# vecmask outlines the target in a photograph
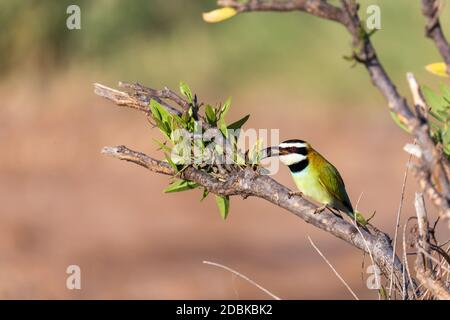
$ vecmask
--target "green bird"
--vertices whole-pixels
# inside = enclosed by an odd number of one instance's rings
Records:
[[[346,190],[344,182],[338,170],[308,143],[302,140],[293,139],[284,141],[276,147],[269,147],[264,150],[263,158],[278,156],[281,162],[289,168],[295,183],[300,192],[291,192],[293,194],[305,195],[323,205],[317,212],[323,211],[326,207],[346,213],[353,221],[355,218],[355,212],[352,205]],[[356,214],[358,222],[363,226],[367,223],[361,214]]]

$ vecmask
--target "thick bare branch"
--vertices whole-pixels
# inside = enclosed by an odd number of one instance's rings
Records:
[[[402,266],[400,261],[397,257],[392,265],[392,251],[391,240],[387,235],[371,226],[372,234],[362,230],[358,231],[353,224],[333,215],[329,212],[315,213],[317,206],[299,196],[291,197],[290,190],[269,177],[259,174],[252,169],[248,168],[234,173],[230,173],[226,181],[221,181],[206,173],[189,166],[181,174],[181,178],[195,182],[207,188],[210,192],[224,196],[239,195],[244,197],[255,196],[266,200],[293,213],[305,221],[345,241],[362,250],[367,252],[366,244],[372,252],[375,261],[387,276],[393,270],[397,285],[401,285],[402,273]],[[102,152],[111,155],[116,158],[132,162],[144,167],[154,172],[172,175],[176,174],[167,163],[156,160],[139,152],[133,151],[123,146],[117,147],[105,147]]]
[[[439,19],[439,8],[440,0],[422,0],[422,12],[426,19],[426,23],[425,30],[426,36],[433,40],[447,66],[447,73],[450,74],[450,46],[443,32]]]

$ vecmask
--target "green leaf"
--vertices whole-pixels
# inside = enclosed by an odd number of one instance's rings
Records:
[[[153,140],[161,149],[162,150],[165,152],[169,153],[173,150],[165,144],[156,139],[153,138]]]
[[[203,190],[202,198],[200,200],[201,203],[209,194],[209,191],[205,188]]]
[[[159,105],[153,98],[150,102],[150,110],[154,119],[162,121],[162,117],[159,111],[158,105]]]
[[[396,113],[392,111],[390,111],[390,114],[396,124],[401,128],[408,133],[411,133],[411,130],[402,122],[401,121]]]
[[[246,116],[237,121],[232,123],[233,124],[228,125],[228,128],[231,129],[235,130],[239,129],[246,123],[250,116],[251,115],[246,115]]]
[[[224,119],[222,117],[219,121],[218,126],[220,130],[223,134],[226,137],[224,138],[228,138],[228,132],[226,123]]]
[[[380,296],[382,300],[388,300],[388,295],[386,290],[384,286],[381,285],[381,288],[379,290]]]
[[[225,220],[227,218],[229,210],[229,196],[224,197],[216,195],[215,197],[217,206],[218,206],[219,211],[222,218],[223,219]]]
[[[442,115],[442,113],[436,114],[438,113],[436,113],[432,110],[430,110],[429,113],[432,117],[441,122],[444,122],[445,119]],[[432,123],[431,121],[430,123]]]
[[[150,107],[152,111],[152,115],[153,114],[153,110],[157,110],[157,114],[160,116],[158,118],[163,121],[169,121],[172,117],[171,113],[164,107],[159,103],[155,100],[153,98],[150,102]]]
[[[184,128],[185,128],[186,125],[184,121],[181,117],[174,113],[170,115],[172,116],[172,117],[177,124],[178,122],[178,125]]]
[[[168,154],[164,153],[165,154],[165,158],[166,160],[169,164],[175,171],[176,172],[178,172],[178,166],[176,165]]]
[[[231,97],[225,101],[220,110],[220,119],[225,119],[225,117],[229,110],[231,105]]]
[[[181,81],[179,85],[180,91],[188,100],[192,105],[193,99],[193,95],[191,90],[187,84]]]
[[[258,139],[250,150],[248,156],[249,160],[251,164],[259,164],[261,160],[262,155],[261,153],[263,141],[259,139]]]
[[[442,139],[443,143],[444,151],[447,155],[450,155],[450,128],[447,127],[445,131],[442,134]]]
[[[422,92],[427,103],[430,108],[435,112],[439,114],[441,112],[445,112],[445,110],[448,106],[448,104],[445,100],[445,99],[438,95],[434,92],[428,87],[427,86],[423,86],[422,88]]]
[[[444,99],[447,99],[445,100],[450,101],[450,87],[447,86],[441,83],[439,86],[439,87]]]
[[[172,116],[167,109],[159,104],[156,100],[152,99],[150,102],[150,109],[154,120],[155,120],[156,124],[163,134],[165,134],[170,140],[170,136],[172,131],[172,124],[173,120]]]
[[[165,190],[164,188],[164,193],[168,193],[179,192],[190,190],[197,188],[199,185],[196,183],[191,181],[183,180],[177,180],[169,185]]]
[[[210,124],[215,124],[217,120],[215,112],[212,106],[208,104],[208,105],[205,106],[205,113],[207,120]]]
[[[368,222],[361,213],[357,210],[355,210],[356,221],[360,224],[360,225],[365,226],[369,223]]]

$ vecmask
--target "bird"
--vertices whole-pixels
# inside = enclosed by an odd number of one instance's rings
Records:
[[[306,141],[298,139],[285,140],[277,146],[270,147],[263,150],[262,158],[265,158],[278,156],[281,162],[288,167],[299,192],[290,192],[289,197],[296,195],[302,196],[305,195],[324,206],[317,208],[315,213],[321,212],[326,208],[332,209],[346,213],[353,221],[355,218],[355,211],[346,190],[344,182],[338,170]],[[358,221],[362,225],[366,225],[359,220],[361,215],[357,215]],[[365,221],[363,217],[362,221]]]

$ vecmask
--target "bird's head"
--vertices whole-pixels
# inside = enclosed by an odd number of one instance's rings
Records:
[[[281,162],[286,165],[290,166],[298,164],[302,162],[307,162],[307,156],[309,145],[308,143],[302,140],[296,139],[293,139],[284,141],[277,146],[273,146],[265,149],[264,152],[264,158],[278,156]]]

